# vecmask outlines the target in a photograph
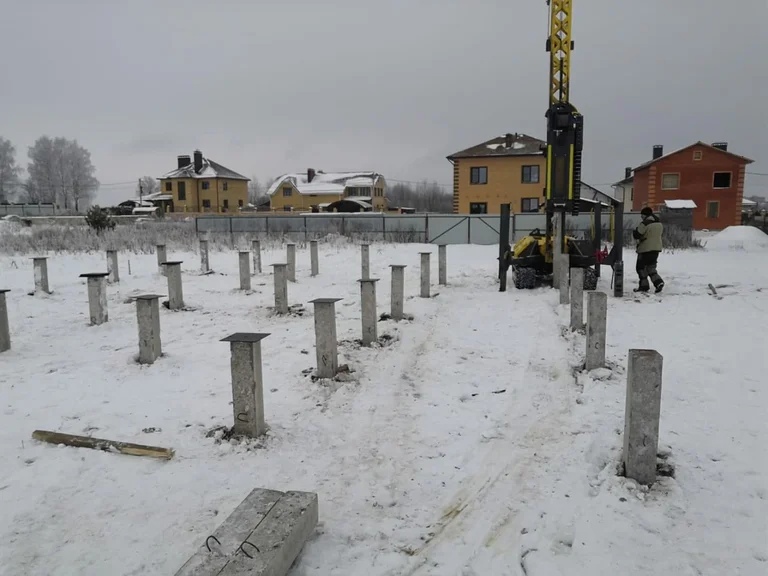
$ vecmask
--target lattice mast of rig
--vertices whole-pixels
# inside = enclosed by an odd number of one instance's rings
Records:
[[[547,173],[545,194],[546,200],[546,209],[548,214],[570,212],[576,216],[579,212],[582,149],[583,143],[583,117],[569,101],[570,70],[571,54],[575,44],[571,38],[572,8],[573,0],[547,0],[550,16],[550,32],[546,44],[546,50],[550,53],[549,106],[546,114],[547,122]]]

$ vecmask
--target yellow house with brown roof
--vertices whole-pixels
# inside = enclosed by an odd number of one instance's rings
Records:
[[[196,150],[191,159],[189,155],[178,156],[177,168],[160,177],[160,194],[155,195],[155,199],[167,202],[172,212],[207,212],[222,213],[237,212],[248,204],[248,183],[250,179],[204,157],[201,151]]]
[[[447,156],[453,167],[453,212],[463,214],[499,214],[501,204],[511,204],[513,213],[538,212],[544,200],[546,169],[546,142],[524,134],[508,133]]]

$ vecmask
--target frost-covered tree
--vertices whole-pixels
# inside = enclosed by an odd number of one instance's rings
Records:
[[[19,183],[19,176],[22,169],[16,165],[15,155],[16,151],[15,148],[9,140],[0,137],[0,202],[6,202],[10,200],[17,190]]]
[[[136,194],[137,197],[156,193],[160,191],[160,183],[156,179],[151,176],[143,176],[139,181],[137,185]]]
[[[28,179],[25,185],[28,201],[53,203],[65,209],[79,211],[87,206],[96,193],[99,183],[94,175],[95,169],[91,161],[90,152],[75,141],[59,137],[53,138],[42,136],[29,149]]]

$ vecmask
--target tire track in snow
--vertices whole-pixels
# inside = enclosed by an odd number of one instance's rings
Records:
[[[464,480],[431,530],[431,537],[413,553],[414,560],[409,570],[397,572],[404,575],[437,574],[464,569],[463,574],[474,574],[475,564],[480,564],[477,574],[500,573],[523,573],[520,542],[521,516],[530,500],[546,497],[535,481],[542,477],[541,471],[552,457],[550,447],[557,446],[562,420],[571,409],[573,392],[565,345],[559,338],[556,314],[545,301],[541,301],[541,316],[536,334],[528,334],[539,349],[532,349],[519,384],[523,395],[510,403],[509,417],[511,421],[507,438],[493,440],[478,461],[471,465],[478,472]],[[554,364],[547,370],[546,363],[551,362],[551,351],[556,351]],[[531,297],[543,300],[543,295],[535,293]]]

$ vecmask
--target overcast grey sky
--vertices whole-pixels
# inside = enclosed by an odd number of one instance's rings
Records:
[[[282,1],[0,0],[0,113],[0,134],[16,144],[20,165],[27,166],[26,148],[40,135],[73,137],[90,150],[102,187],[101,202],[132,197],[133,186],[111,186],[147,175],[158,176],[175,167],[176,156],[200,148],[205,155],[245,175],[263,178],[310,167],[327,170],[377,170],[392,180],[433,179],[450,187],[452,173],[445,156],[505,132],[522,132],[544,138],[547,101],[547,8],[544,0],[364,0]],[[600,185],[621,179],[624,167],[648,160],[653,144],[663,144],[666,151],[697,141],[728,141],[730,150],[756,160],[747,170],[768,173],[768,45],[766,0],[574,0],[571,100],[585,116],[584,181]],[[747,193],[768,193],[768,176],[747,176]]]

